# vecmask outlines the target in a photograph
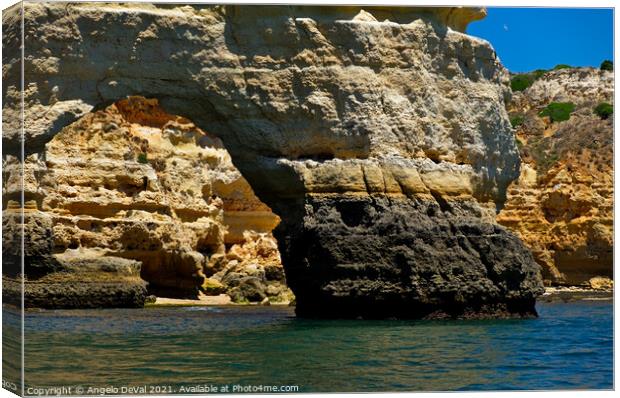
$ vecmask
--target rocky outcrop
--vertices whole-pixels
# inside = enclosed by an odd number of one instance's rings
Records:
[[[574,68],[548,72],[522,93],[515,93],[509,108],[511,115],[522,123],[516,127],[523,163],[520,178],[509,188],[507,205],[498,216],[498,221],[516,232],[531,250],[541,267],[547,284],[588,284],[602,286],[599,277],[613,277],[613,118],[602,119],[593,110],[601,102],[613,102],[613,72],[589,68]],[[568,120],[554,122],[548,117],[539,116],[540,111],[553,102],[573,103],[575,107]]]
[[[303,314],[320,314],[324,316],[339,316],[349,313],[371,318],[378,317],[441,318],[452,316],[467,317],[521,315],[531,314],[535,291],[540,290],[529,252],[523,250],[519,240],[499,226],[482,222],[471,214],[476,211],[477,203],[471,202],[392,198],[355,197],[335,198],[312,197],[309,202],[312,207],[304,223],[303,240],[310,243],[301,250],[301,243],[293,254],[299,256],[297,260],[287,264],[287,274],[290,280],[296,281],[297,310]],[[303,268],[308,263],[316,266],[312,273]],[[314,297],[314,301],[300,300],[308,296]]]
[[[259,233],[252,231],[245,231],[243,243],[233,245],[227,252],[223,262],[215,269],[215,273],[207,280],[207,293],[216,293],[221,290],[220,286],[225,288],[221,291],[228,294],[233,302],[242,303],[246,302],[275,303],[289,303],[295,298],[286,285],[286,280],[279,253],[277,243],[271,234]]]
[[[154,100],[131,96],[101,110],[86,115],[60,132],[47,144],[43,152],[30,155],[24,164],[25,176],[24,193],[30,208],[24,215],[30,227],[26,235],[31,241],[26,269],[26,302],[28,306],[47,307],[142,306],[147,292],[167,297],[195,297],[200,291],[213,294],[227,293],[231,290],[236,301],[256,300],[255,294],[248,297],[238,292],[238,283],[221,283],[209,277],[218,272],[224,275],[234,257],[237,274],[243,276],[253,275],[262,300],[269,296],[276,300],[287,291],[278,251],[245,252],[239,248],[256,246],[257,242],[276,247],[271,232],[279,220],[268,207],[258,200],[245,180],[233,165],[220,140],[201,130],[188,120],[165,113]],[[227,225],[226,220],[233,220],[233,226]],[[7,167],[5,174],[15,170]]]
[[[28,87],[25,93],[28,152],[37,153],[65,124],[101,104],[137,94],[160,99],[161,106],[170,114],[181,115],[220,138],[257,196],[283,219],[274,232],[290,286],[297,296],[297,313],[304,316],[431,317],[521,316],[535,314],[534,300],[543,291],[538,268],[529,253],[512,234],[495,223],[495,211],[504,204],[506,187],[519,175],[519,156],[504,105],[509,95],[508,76],[488,42],[461,33],[469,21],[485,16],[483,9],[437,8],[230,6],[157,7],[143,4],[123,5],[79,4],[26,4],[25,38],[28,42],[26,68]],[[9,59],[5,71],[7,90],[4,112],[18,112],[15,77],[19,64]],[[7,14],[5,42],[18,40],[18,27]],[[6,125],[5,146],[17,142],[10,123]]]

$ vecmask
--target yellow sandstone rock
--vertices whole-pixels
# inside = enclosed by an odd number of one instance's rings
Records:
[[[119,257],[138,261],[138,275],[148,282],[150,292],[166,295],[194,296],[201,289],[210,294],[221,294],[228,288],[217,279],[207,278],[211,263],[226,255],[227,245],[234,248],[255,245],[255,239],[248,231],[261,235],[262,245],[270,244],[273,252],[264,255],[269,258],[268,265],[281,268],[277,246],[271,232],[280,219],[255,196],[251,188],[235,167],[219,139],[200,129],[187,119],[168,114],[160,108],[157,100],[140,97],[130,97],[116,102],[105,109],[88,114],[65,128],[46,145],[44,153],[30,156],[25,164],[25,191],[36,211],[51,220],[50,230],[46,231],[55,259],[67,267],[74,258],[85,264],[95,257],[100,262]],[[72,267],[75,280],[87,278],[87,268]],[[250,261],[255,252],[243,252],[239,260]],[[10,178],[16,178],[9,166],[5,171]]]
[[[589,284],[593,277],[611,277],[613,272],[613,125],[611,119],[603,120],[593,113],[593,108],[601,101],[613,102],[613,73],[589,68],[550,71],[522,93],[517,93],[510,107],[510,113],[523,115],[526,121],[516,129],[518,139],[522,142],[521,153],[523,160],[520,178],[509,187],[507,202],[496,220],[517,233],[528,246],[543,269],[547,284]],[[569,120],[553,123],[538,116],[538,112],[550,102],[574,102],[576,108]]]

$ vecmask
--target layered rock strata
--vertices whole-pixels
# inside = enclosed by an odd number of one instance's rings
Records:
[[[516,93],[509,107],[512,116],[523,120],[516,130],[523,161],[520,178],[510,186],[506,206],[498,216],[498,221],[516,232],[531,250],[536,260],[542,267],[547,284],[560,285],[588,284],[601,287],[599,277],[612,278],[613,269],[613,118],[604,119],[594,113],[594,109],[601,102],[613,103],[613,72],[589,68],[574,68],[548,72],[522,93]],[[538,113],[552,102],[571,102],[576,106],[567,121],[552,122],[549,117],[541,117]]]
[[[30,155],[24,164],[25,177],[24,192],[29,207],[25,213],[29,252],[26,267],[26,306],[51,307],[142,306],[147,293],[170,297],[194,297],[201,291],[210,294],[231,293],[236,301],[260,301],[270,296],[276,301],[287,290],[277,249],[247,252],[246,247],[276,245],[271,233],[279,220],[268,207],[258,200],[245,180],[233,165],[220,140],[199,129],[188,120],[165,113],[155,100],[132,97],[115,103],[103,110],[88,114],[65,128],[48,143],[42,153]],[[255,289],[246,296],[240,289],[249,277]],[[14,230],[15,217],[6,217],[6,230]],[[4,170],[10,180],[12,168],[8,162]],[[227,225],[226,220],[233,220],[233,226]]]
[[[438,8],[231,6],[173,6],[78,4],[26,4],[25,37],[34,44],[27,47],[26,94],[29,151],[36,152],[68,122],[103,103],[137,94],[158,98],[168,113],[181,115],[222,139],[234,162],[259,198],[283,219],[275,231],[290,286],[297,296],[297,315],[324,317],[461,317],[534,315],[535,297],[543,291],[538,267],[527,250],[512,234],[495,223],[495,211],[504,204],[506,187],[519,175],[519,157],[504,104],[509,95],[508,76],[489,43],[461,33],[469,21],[485,16],[482,9]],[[9,77],[4,112],[17,112],[15,86]],[[17,28],[6,15],[6,41],[17,40]],[[19,64],[8,60],[5,76],[14,76]],[[4,145],[16,143],[9,124]]]

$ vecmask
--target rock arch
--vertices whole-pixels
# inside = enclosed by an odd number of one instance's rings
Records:
[[[484,10],[466,9],[323,7],[181,6],[69,4],[27,4],[25,10],[26,58],[26,145],[34,152],[66,122],[91,110],[94,105],[133,95],[157,98],[167,112],[189,118],[205,131],[217,131],[234,162],[259,197],[283,219],[275,232],[291,286],[298,298],[297,314],[308,316],[417,317],[531,315],[542,288],[538,267],[520,241],[494,222],[495,210],[504,202],[506,187],[519,174],[519,157],[503,102],[510,95],[506,74],[489,43],[460,33],[469,21],[484,16]],[[18,113],[18,64],[16,56],[7,63],[4,113],[10,118]],[[20,44],[16,13],[5,13],[6,48]],[[15,147],[19,141],[15,124],[5,124],[4,144]]]
[[[91,112],[64,128],[49,141],[42,152],[28,156],[24,164],[25,197],[30,209],[25,218],[28,226],[44,224],[38,229],[28,228],[28,235],[45,244],[39,251],[38,258],[26,261],[26,290],[27,306],[76,307],[119,305],[142,305],[144,298],[143,280],[148,282],[148,293],[162,297],[185,298],[226,293],[235,301],[289,300],[276,242],[271,233],[280,219],[255,196],[248,183],[231,163],[229,155],[218,138],[200,129],[187,119],[166,113],[155,100],[130,96],[97,111]],[[120,292],[128,293],[122,300],[115,299]],[[54,266],[42,267],[41,261]]]

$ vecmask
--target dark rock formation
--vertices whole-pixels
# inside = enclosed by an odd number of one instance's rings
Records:
[[[117,307],[136,308],[144,306],[145,300],[147,295],[146,284],[140,277],[140,262],[117,257],[97,256],[88,257],[72,255],[55,257],[49,256],[60,266],[53,272],[38,275],[33,272],[26,271],[26,277],[23,284],[18,278],[3,277],[3,301],[9,303],[20,306],[22,288],[24,297],[24,307],[29,308],[64,308],[68,309],[81,308],[96,308]]]
[[[291,285],[297,296],[297,315],[312,317],[349,317],[380,318],[388,317],[427,318],[457,317],[461,318],[535,316],[534,299],[543,292],[538,275],[539,271],[530,254],[516,237],[500,226],[483,222],[471,214],[472,202],[439,204],[434,201],[362,197],[342,197],[338,198],[309,198],[303,223],[293,231],[280,231],[281,251]]]

